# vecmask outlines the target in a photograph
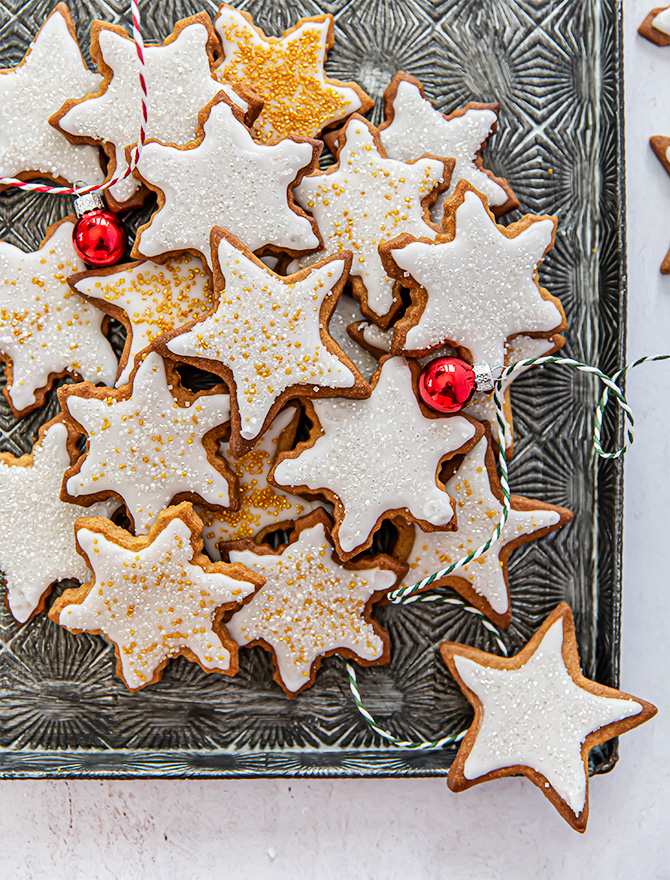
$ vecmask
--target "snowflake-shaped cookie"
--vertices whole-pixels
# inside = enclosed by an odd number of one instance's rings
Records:
[[[371,608],[397,581],[406,568],[390,557],[379,554],[344,565],[336,559],[328,531],[330,520],[324,511],[315,511],[299,521],[288,545],[276,551],[249,541],[233,543],[227,549],[230,560],[250,567],[265,579],[265,585],[244,608],[234,614],[227,624],[230,634],[240,646],[259,644],[272,652],[275,666],[275,679],[290,699],[314,683],[322,657],[337,654],[356,660],[361,665],[381,665],[389,662],[389,636],[371,616]]]
[[[221,508],[232,506],[237,497],[234,477],[218,452],[218,442],[229,420],[229,395],[222,393],[208,392],[192,395],[180,387],[175,369],[168,370],[160,355],[151,351],[138,367],[129,385],[117,390],[83,384],[59,388],[59,396],[63,410],[79,430],[87,435],[87,452],[66,472],[63,482],[63,498],[83,505],[114,496],[125,504],[137,534],[147,533],[161,511],[172,501],[186,499]]]
[[[18,417],[42,405],[47,392],[55,379],[66,374],[75,375],[94,382],[113,383],[117,370],[117,359],[101,328],[103,314],[70,289],[67,283],[68,276],[85,268],[73,249],[72,239],[75,218],[68,217],[47,229],[47,235],[37,251],[28,253],[6,242],[0,243],[0,356],[6,363],[7,384],[4,393],[14,413]]]
[[[169,660],[181,654],[198,663],[204,671],[234,675],[238,670],[237,647],[220,621],[223,613],[237,606],[263,583],[263,578],[241,565],[210,562],[202,553],[201,522],[188,502],[162,511],[147,537],[135,537],[101,517],[80,518],[76,526],[76,541],[93,575],[90,582],[75,590],[67,590],[54,604],[49,614],[50,618],[74,633],[87,632],[104,635],[116,647],[117,673],[132,692],[158,680]]]
[[[655,7],[647,16],[638,30],[641,35],[651,42],[659,46],[664,47],[670,46],[670,7]]]
[[[651,146],[666,172],[670,175],[670,137],[659,136],[655,136],[650,139]],[[661,272],[664,274],[670,274],[670,250],[669,250],[661,266]]]

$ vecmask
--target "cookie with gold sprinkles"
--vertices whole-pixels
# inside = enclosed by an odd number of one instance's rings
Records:
[[[56,600],[49,613],[51,619],[76,634],[83,632],[103,635],[116,647],[117,673],[132,692],[159,680],[169,660],[179,655],[199,664],[204,671],[234,675],[238,669],[238,646],[229,636],[221,621],[223,614],[252,596],[263,582],[263,577],[240,564],[212,563],[202,552],[202,524],[188,501],[161,512],[147,536],[136,537],[101,517],[78,518],[75,528],[78,550],[92,573],[91,580],[78,589],[67,590]]]

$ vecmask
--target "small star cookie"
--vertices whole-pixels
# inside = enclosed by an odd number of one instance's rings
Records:
[[[456,523],[453,500],[438,479],[442,463],[457,454],[467,452],[483,434],[483,426],[464,416],[440,416],[420,404],[417,393],[419,366],[402,358],[386,356],[371,381],[372,395],[366,400],[322,400],[306,402],[307,414],[314,426],[311,438],[293,451],[281,454],[269,481],[296,494],[324,494],[335,505],[333,537],[340,558],[348,559],[370,546],[375,532],[383,520],[399,514],[419,524],[422,529],[453,529]]]
[[[75,217],[67,217],[48,228],[46,237],[37,251],[27,253],[5,241],[0,243],[0,359],[5,360],[7,383],[4,393],[13,412],[17,418],[43,405],[47,393],[55,380],[65,375],[79,376],[93,382],[113,383],[117,370],[117,358],[102,331],[103,314],[68,287],[67,276],[84,268],[84,264],[75,253],[72,240]]]
[[[292,135],[316,138],[323,128],[340,121],[355,111],[364,113],[373,107],[373,101],[354,82],[344,83],[326,77],[324,67],[327,52],[334,43],[333,15],[324,15],[300,19],[295,26],[278,38],[268,37],[254,25],[251,15],[222,3],[214,24],[223,44],[224,59],[215,71],[219,79],[235,87],[248,85],[263,99],[263,108],[253,124],[252,133],[257,142],[267,143]]]
[[[581,673],[572,612],[564,602],[556,608],[522,650],[511,658],[503,658],[463,645],[446,642],[440,648],[443,659],[475,711],[475,716],[449,772],[448,784],[452,791],[458,792],[492,779],[521,774],[535,784],[576,831],[584,832],[588,817],[588,754],[594,747],[643,723],[656,714],[656,708],[649,703],[585,678]]]
[[[670,137],[655,136],[650,139],[650,143],[654,152],[667,173],[670,174]],[[664,274],[670,274],[670,252],[669,250],[661,266],[661,272]],[[670,6],[667,11],[670,13]],[[668,44],[670,46],[670,37]],[[670,23],[669,25],[669,33],[670,31]]]
[[[389,660],[389,635],[371,615],[372,607],[398,582],[406,568],[385,554],[376,554],[346,565],[336,559],[329,533],[330,520],[324,511],[315,511],[297,522],[290,543],[275,551],[247,540],[228,545],[226,549],[231,562],[248,566],[265,578],[265,585],[244,608],[232,615],[227,624],[229,633],[240,646],[259,645],[272,652],[275,669],[274,678],[290,699],[312,685],[323,657],[337,654],[354,660],[363,666],[388,664]]]
[[[670,46],[670,7],[655,7],[647,16],[638,30],[638,33],[657,46],[664,47]]]
[[[62,498],[87,506],[95,501],[115,497],[125,504],[136,534],[147,534],[162,510],[171,503],[186,499],[217,508],[230,507],[238,502],[235,477],[218,453],[218,442],[227,427],[229,416],[229,396],[215,390],[192,395],[180,387],[175,369],[165,364],[158,353],[150,352],[135,371],[129,384],[120,389],[96,388],[88,383],[65,386],[58,390],[63,411],[79,431],[87,436],[87,452],[65,473]]]
[[[115,646],[117,673],[132,692],[159,680],[169,660],[179,655],[199,664],[204,671],[235,675],[238,669],[238,650],[221,621],[224,612],[237,607],[263,584],[263,578],[243,565],[210,562],[202,553],[201,523],[188,501],[161,512],[147,537],[136,537],[101,517],[80,517],[75,526],[77,544],[81,555],[93,574],[91,580],[78,589],[67,590],[56,601],[48,614],[52,620],[76,634],[83,632],[103,635]]]

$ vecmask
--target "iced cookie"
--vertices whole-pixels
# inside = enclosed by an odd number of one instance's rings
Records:
[[[290,699],[313,684],[323,657],[337,654],[354,660],[364,666],[389,663],[389,636],[371,615],[373,606],[399,581],[407,567],[383,554],[371,555],[352,563],[340,563],[335,556],[329,534],[330,519],[324,511],[315,511],[299,521],[289,543],[275,551],[247,540],[229,545],[226,549],[231,562],[248,566],[265,579],[265,585],[244,608],[233,614],[227,623],[229,633],[240,646],[259,645],[272,652],[275,668],[275,679]]]
[[[19,417],[42,405],[49,390],[56,379],[66,375],[77,376],[95,383],[112,384],[117,371],[117,359],[102,330],[103,314],[70,289],[67,283],[67,276],[86,268],[73,249],[72,239],[75,217],[68,217],[48,228],[46,237],[37,251],[27,253],[7,242],[0,242],[0,357],[6,364],[7,387],[3,391],[15,416]]]
[[[92,573],[90,581],[78,589],[67,590],[51,607],[49,618],[76,634],[86,632],[103,635],[115,646],[117,673],[132,692],[159,680],[169,660],[179,655],[199,664],[204,671],[233,675],[238,671],[237,647],[221,622],[223,614],[251,596],[263,582],[262,577],[240,564],[213,563],[202,553],[201,522],[188,501],[161,512],[147,536],[136,537],[101,517],[80,517],[75,527],[78,550]]]
[[[588,817],[588,754],[594,747],[643,723],[656,714],[655,707],[644,701],[585,678],[581,673],[572,612],[567,604],[561,604],[549,616],[523,649],[511,658],[502,658],[464,645],[446,642],[440,648],[443,659],[475,711],[475,716],[449,772],[448,786],[458,792],[492,779],[522,774],[537,786],[575,830],[584,832]]]
[[[670,7],[657,7],[650,12],[638,30],[639,34],[651,42],[659,46],[664,47],[670,46]]]
[[[651,145],[656,155],[668,174],[670,174],[670,137],[655,136],[650,139]],[[661,266],[661,272],[664,274],[670,274],[670,252],[669,250]],[[670,7],[667,11],[670,13]]]

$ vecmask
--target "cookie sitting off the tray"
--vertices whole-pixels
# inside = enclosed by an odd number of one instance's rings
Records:
[[[639,34],[651,42],[659,46],[664,47],[670,46],[670,7],[657,7],[649,13],[638,30]]]
[[[650,143],[654,152],[664,168],[666,172],[670,175],[670,137],[659,136],[655,136],[650,139]],[[661,272],[664,274],[670,274],[670,252],[669,250],[661,266]],[[670,7],[668,10],[670,14]]]
[[[201,523],[188,501],[161,512],[147,537],[135,537],[101,517],[79,518],[75,527],[78,549],[93,574],[91,581],[78,589],[68,590],[56,600],[49,613],[49,618],[75,633],[86,632],[105,635],[116,647],[117,673],[132,692],[158,680],[169,660],[181,654],[200,665],[204,671],[233,675],[238,671],[237,646],[221,623],[222,615],[252,595],[264,582],[261,576],[240,564],[212,563],[202,554]]]
[[[522,774],[532,781],[552,803],[571,826],[583,833],[588,817],[588,754],[594,747],[643,723],[656,714],[655,706],[585,678],[581,673],[572,612],[567,604],[561,604],[550,615],[524,648],[512,658],[502,658],[464,645],[446,642],[439,648],[444,660],[475,711],[475,717],[461,745],[448,776],[449,788],[458,792],[490,779]]]

